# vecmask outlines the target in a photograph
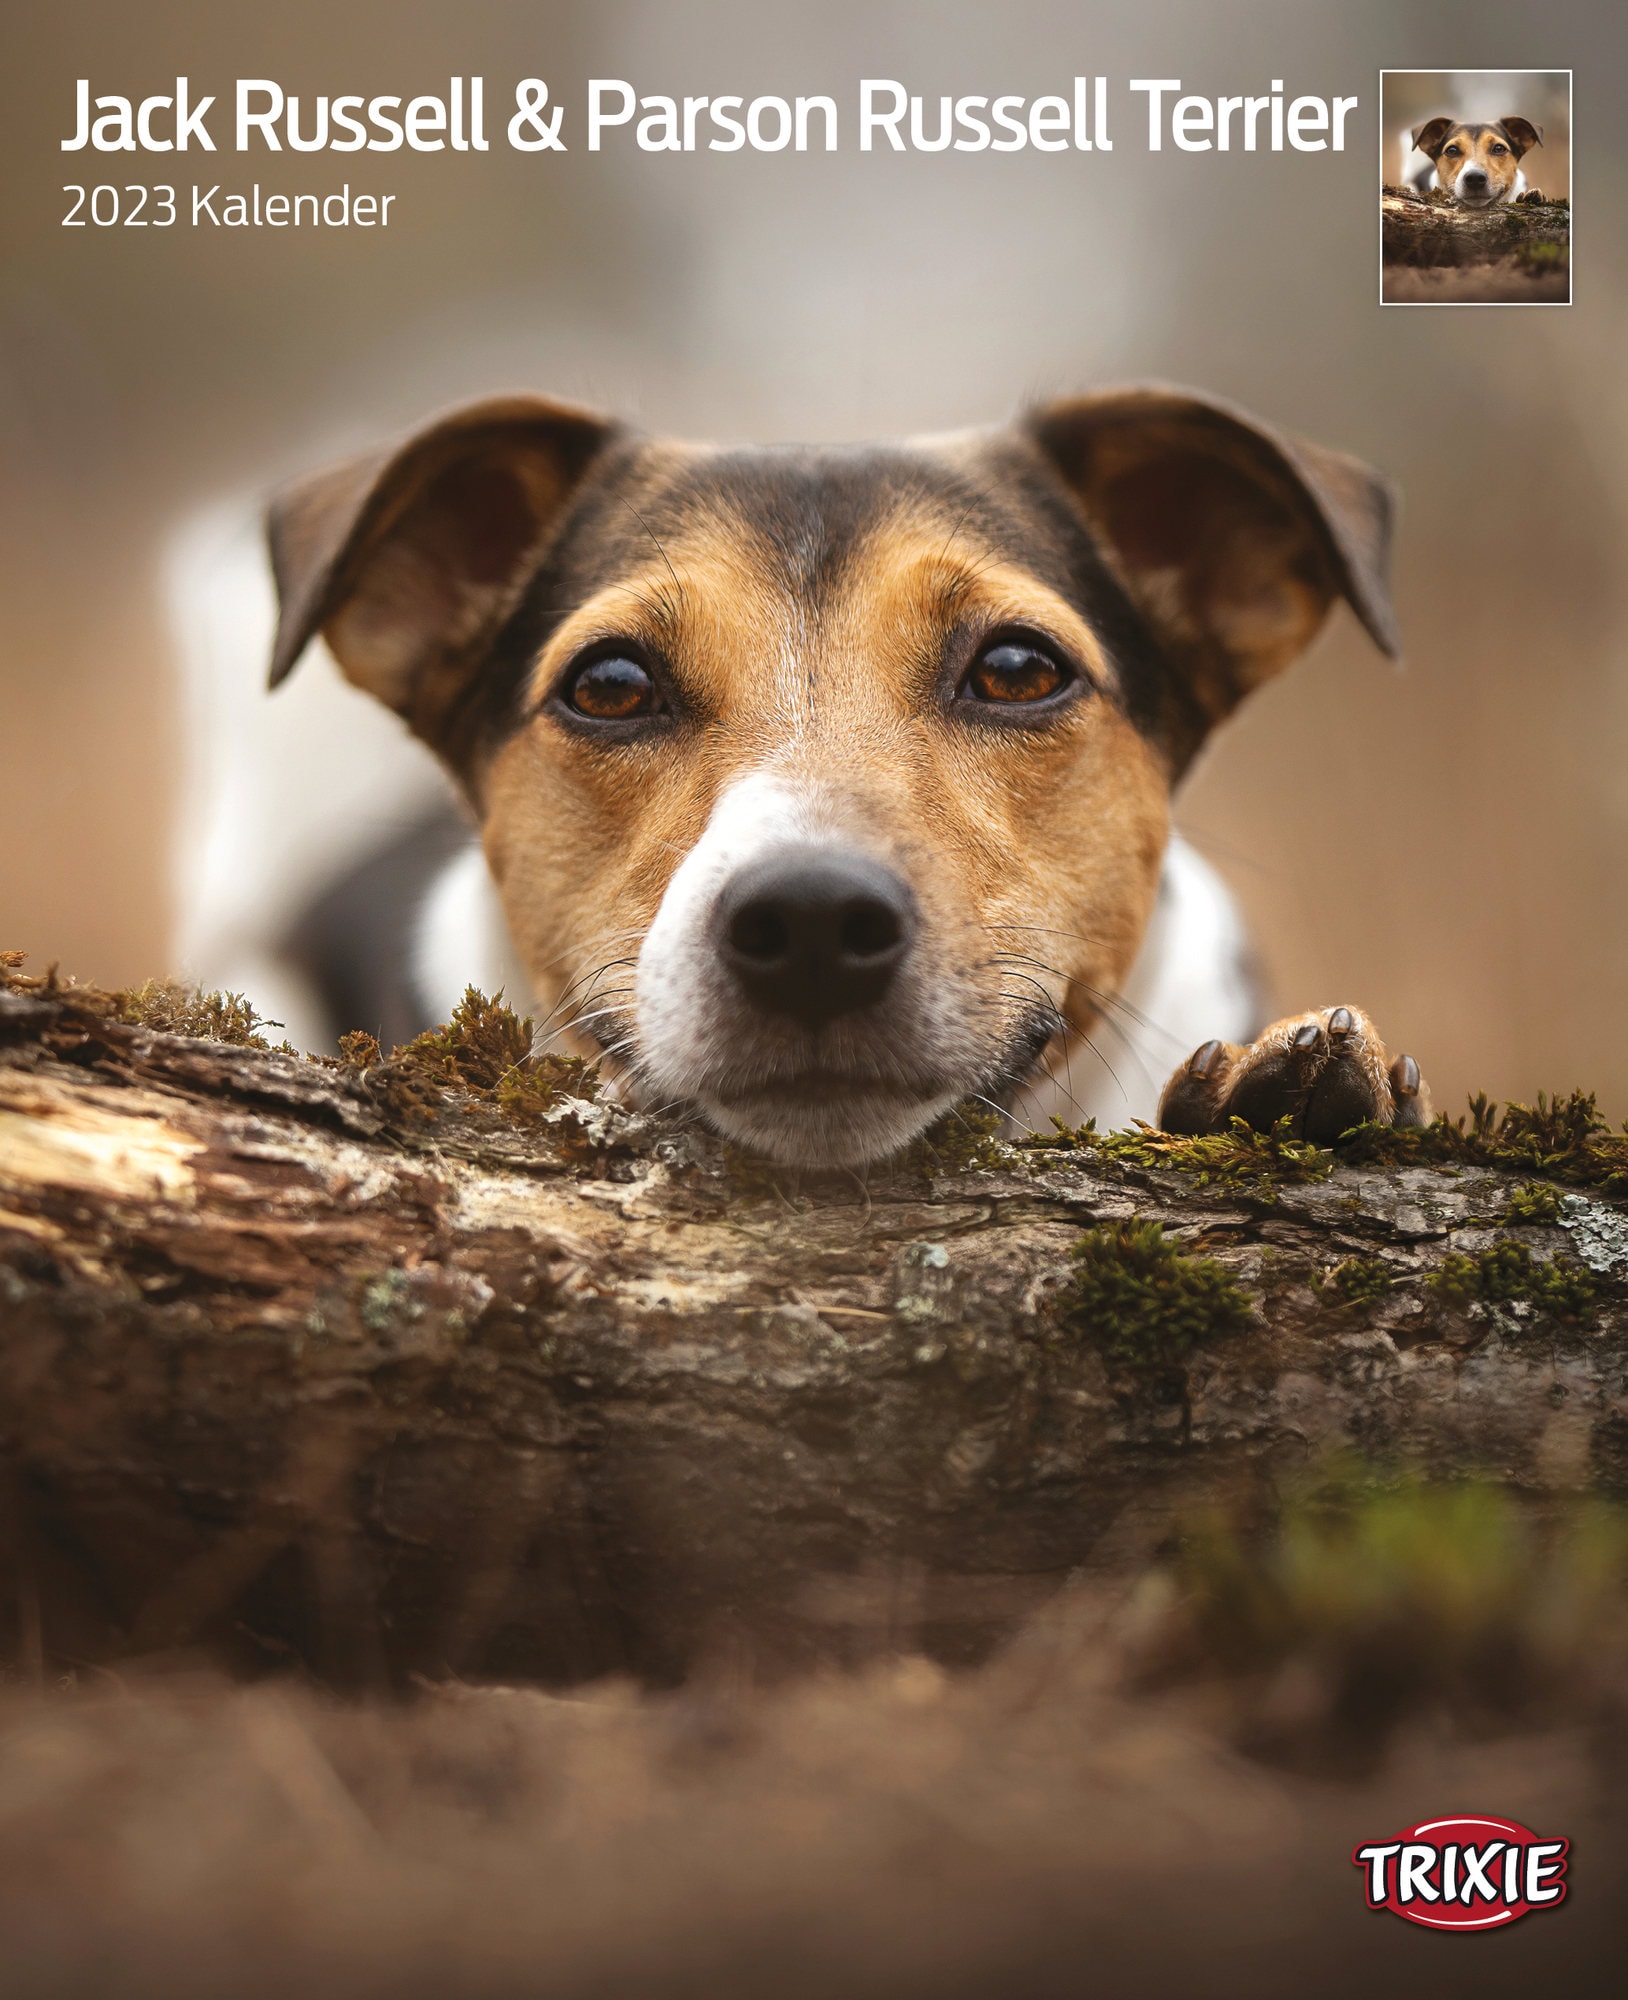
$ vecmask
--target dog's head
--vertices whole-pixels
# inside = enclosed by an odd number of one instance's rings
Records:
[[[1435,163],[1438,182],[1457,202],[1470,207],[1484,207],[1508,198],[1515,183],[1523,154],[1542,143],[1542,130],[1522,117],[1510,116],[1494,123],[1464,123],[1439,115],[1412,132],[1412,144]]]
[[[539,400],[492,401],[448,417],[395,451],[308,480],[273,507],[270,532],[281,603],[274,683],[320,630],[347,677],[393,707],[445,760],[474,806],[516,946],[553,1021],[605,1053],[643,1101],[698,1104],[724,1133],[782,1160],[856,1164],[894,1151],[957,1099],[1008,1096],[1061,1036],[1088,1030],[1130,969],[1156,892],[1171,787],[1212,725],[1303,650],[1341,595],[1387,652],[1395,642],[1383,578],[1391,514],[1389,489],[1359,462],[1288,438],[1222,404],[1160,387],[1049,405],[1012,430],[886,448],[731,450],[652,442],[578,410]]]

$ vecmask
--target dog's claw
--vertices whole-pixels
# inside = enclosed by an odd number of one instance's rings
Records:
[[[1391,1059],[1369,1020],[1356,1008],[1344,1005],[1280,1021],[1243,1049],[1216,1040],[1204,1043],[1172,1077],[1161,1102],[1158,1119],[1164,1130],[1190,1134],[1224,1131],[1232,1118],[1241,1118],[1255,1130],[1270,1130],[1286,1118],[1296,1136],[1327,1146],[1352,1129],[1367,1122],[1417,1127],[1430,1122],[1430,1096],[1416,1060],[1406,1053]]]

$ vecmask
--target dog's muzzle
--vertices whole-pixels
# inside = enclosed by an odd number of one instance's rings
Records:
[[[917,929],[915,902],[907,885],[884,864],[857,851],[808,846],[783,849],[741,869],[720,892],[715,915],[716,949],[755,1011],[788,1019],[811,1032],[881,1003],[910,952]]]
[[[929,904],[889,859],[835,830],[811,802],[768,782],[744,779],[718,802],[706,832],[676,870],[641,946],[636,970],[633,1068],[635,1093],[652,1103],[689,1101],[728,1138],[779,1161],[804,1166],[857,1166],[899,1150],[1003,1062],[975,976],[934,931]]]

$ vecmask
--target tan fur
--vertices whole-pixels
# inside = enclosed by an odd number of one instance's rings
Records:
[[[1078,703],[1056,737],[955,727],[926,698],[951,626],[1019,624],[1050,635],[1106,690],[1113,674],[1090,627],[1027,572],[949,535],[955,523],[907,513],[874,537],[819,621],[773,583],[750,535],[710,521],[663,543],[664,556],[580,608],[555,634],[532,678],[539,703],[566,662],[593,640],[617,635],[658,649],[705,705],[709,724],[694,736],[602,753],[542,709],[497,755],[486,782],[486,850],[519,949],[545,1005],[626,988],[626,972],[598,970],[633,952],[677,865],[699,837],[723,788],[749,771],[815,779],[838,792],[845,824],[908,877],[922,910],[930,978],[966,985],[973,1008],[992,1028],[1035,999],[1034,978],[1077,1029],[1087,1028],[1128,971],[1151,909],[1167,830],[1167,779],[1146,742],[1107,699]],[[1012,974],[1011,953],[1042,959],[1053,970]]]
[[[1474,133],[1461,125],[1449,138],[1437,160],[1438,177],[1445,184],[1456,179],[1466,166],[1473,164],[1487,173],[1493,201],[1503,199],[1514,183],[1520,162],[1513,148],[1490,129]]]

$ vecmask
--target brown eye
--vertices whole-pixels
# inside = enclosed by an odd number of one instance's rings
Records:
[[[1495,143],[1490,149],[1491,153],[1495,155],[1504,155],[1509,149],[1501,143]]]
[[[1445,157],[1459,157],[1461,149],[1456,145],[1450,145],[1445,150]]]
[[[657,690],[650,674],[639,662],[619,654],[594,659],[578,670],[565,691],[565,704],[577,713],[597,720],[631,720],[654,712],[657,706]]]
[[[1007,704],[1032,703],[1046,699],[1064,687],[1071,677],[1056,660],[1033,645],[1020,641],[1002,641],[985,649],[974,662],[964,685],[964,693],[980,701]]]

